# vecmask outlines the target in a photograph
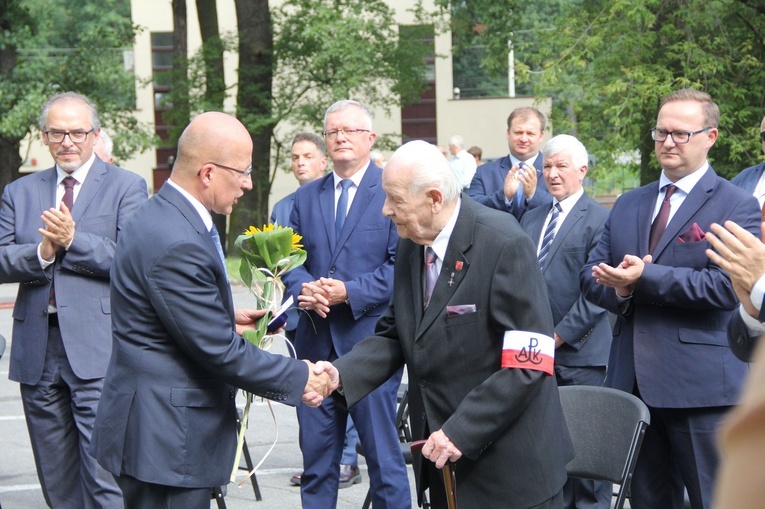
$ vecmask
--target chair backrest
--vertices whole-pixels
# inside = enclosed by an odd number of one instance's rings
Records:
[[[0,357],[1,359],[3,355],[6,347],[6,341],[4,337],[5,336],[0,335]]]
[[[584,386],[568,386],[559,388],[563,409],[576,454],[574,458],[567,466],[568,476],[616,483],[621,485],[616,507],[621,507],[629,487],[631,478],[645,431],[650,422],[650,412],[642,401],[633,395],[619,390],[602,387]]]

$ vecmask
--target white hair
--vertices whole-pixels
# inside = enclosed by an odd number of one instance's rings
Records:
[[[103,126],[100,130],[99,138],[100,138],[104,148],[104,153],[107,157],[105,161],[113,156],[113,141],[111,137]]]
[[[324,117],[323,124],[326,129],[326,127],[328,116],[333,113],[343,110],[349,107],[356,107],[360,109],[368,120],[368,128],[372,130],[372,124],[373,120],[371,112],[360,102],[352,100],[341,100],[332,104],[326,111]]]
[[[571,135],[561,134],[550,139],[543,147],[541,152],[544,158],[551,157],[559,153],[564,152],[568,154],[571,158],[572,163],[578,168],[588,165],[588,154],[586,148],[578,139]]]
[[[434,186],[442,192],[445,203],[454,202],[461,193],[461,186],[456,176],[448,162],[437,147],[427,142],[420,140],[414,140],[403,145],[393,153],[388,162],[388,167],[392,167],[396,164],[401,164],[411,170],[410,193],[414,195],[423,191],[428,187]]]
[[[464,148],[464,140],[462,136],[458,135],[454,135],[450,137],[449,141],[449,145],[457,146],[460,150]]]

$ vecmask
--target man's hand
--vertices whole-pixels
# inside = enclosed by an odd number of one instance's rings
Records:
[[[757,280],[765,274],[765,245],[755,236],[732,221],[726,221],[724,227],[714,223],[710,226],[711,232],[706,234],[706,238],[715,250],[707,249],[706,253],[712,262],[718,265],[729,274],[734,285],[734,290],[737,285],[746,292],[747,299],[740,299],[743,303],[750,302],[749,294]]]
[[[520,170],[518,174],[519,181],[523,184],[523,193],[526,199],[531,199],[536,189],[537,183],[537,172],[535,168],[524,163],[524,166]]]
[[[54,252],[59,248],[67,248],[71,243],[75,234],[75,225],[70,212],[66,205],[62,202],[59,210],[52,208],[43,212],[41,219],[46,227],[37,229],[49,242],[55,246]],[[48,247],[43,244],[41,247],[41,254],[44,259],[48,259],[53,255],[45,256],[48,252]]]
[[[519,170],[519,165],[514,165],[508,172],[503,185],[503,190],[505,197],[508,201],[512,201],[514,199],[519,187],[519,181],[517,177]]]
[[[328,396],[338,387],[339,381],[339,374],[332,364],[326,361],[320,361],[316,365],[306,360],[305,361],[309,368],[309,377],[303,394],[302,401],[309,406],[314,407],[320,406],[324,399]]]
[[[320,278],[319,281],[327,297],[330,306],[345,302],[348,298],[347,291],[344,282],[336,279],[328,278]]]
[[[236,332],[242,336],[245,330],[255,330],[256,322],[260,319],[268,312],[265,308],[260,310],[254,309],[244,308],[235,311],[235,316]]]
[[[451,441],[442,430],[438,430],[430,435],[422,449],[422,455],[435,463],[436,468],[441,469],[448,461],[455,462],[462,457],[462,453]]]
[[[309,311],[314,310],[321,318],[326,318],[330,310],[330,304],[329,297],[326,291],[320,281],[315,281],[308,283],[303,283],[301,293],[298,297],[298,306]]]
[[[560,347],[565,344],[565,342],[558,334],[554,332],[554,336],[555,346],[556,349]]]
[[[651,263],[652,259],[651,255],[647,255],[642,259],[633,255],[625,255],[623,261],[616,267],[612,267],[604,263],[600,263],[592,268],[592,275],[598,283],[615,289],[618,295],[625,297],[629,296],[634,290],[636,284],[642,275],[643,270],[646,263]]]

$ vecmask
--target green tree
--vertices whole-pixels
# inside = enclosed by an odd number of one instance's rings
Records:
[[[536,29],[545,23],[549,29],[536,31],[517,51],[517,72],[522,76],[534,76],[536,93],[554,95],[556,132],[575,132],[600,162],[599,171],[607,170],[626,154],[638,152],[637,162],[642,184],[655,180],[660,170],[653,154],[654,145],[648,133],[654,124],[660,99],[664,95],[683,86],[706,90],[721,107],[720,138],[710,153],[710,160],[718,173],[728,178],[759,159],[760,146],[756,136],[765,101],[762,84],[765,79],[765,9],[749,2],[733,0],[666,2],[658,0],[574,0],[561,2],[560,9],[545,21],[539,19]]]
[[[0,138],[0,188],[19,176],[18,169],[22,162],[19,152],[21,140],[35,131],[41,105],[49,95],[58,91],[76,91],[87,95],[98,105],[103,122],[117,134],[115,153],[118,158],[149,147],[153,140],[145,126],[139,126],[130,110],[134,107],[135,76],[124,69],[122,49],[130,47],[135,31],[130,21],[129,3],[118,0],[85,0],[75,3],[58,0],[0,0]]]
[[[347,0],[287,0],[278,8],[269,9],[267,0],[236,0],[239,31],[239,65],[237,115],[247,127],[253,139],[253,190],[241,198],[232,216],[230,228],[232,238],[248,226],[261,224],[268,219],[268,195],[285,146],[294,133],[277,127],[286,120],[299,129],[321,132],[323,113],[330,104],[341,98],[354,98],[374,107],[392,108],[418,97],[424,84],[425,70],[424,54],[429,49],[414,38],[400,39],[392,10],[381,0],[359,2]],[[270,158],[272,146],[276,157]]]

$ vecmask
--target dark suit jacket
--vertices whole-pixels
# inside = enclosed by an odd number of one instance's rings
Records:
[[[741,317],[740,313],[737,311],[732,314],[728,327],[728,339],[730,347],[735,356],[745,362],[751,362],[756,347],[759,341],[760,334],[752,336],[749,332],[748,328]]]
[[[534,194],[530,200],[522,199],[522,204],[520,208],[514,199],[508,207],[503,189],[505,179],[512,165],[509,155],[492,162],[487,163],[478,167],[467,192],[470,197],[482,204],[492,208],[513,214],[519,221],[526,211],[550,202],[552,198],[547,189],[542,173],[543,158],[541,152],[533,163],[537,171],[537,186]]]
[[[545,266],[542,271],[547,287],[556,333],[566,341],[555,353],[555,363],[564,366],[607,366],[612,335],[607,311],[585,300],[581,293],[579,285],[579,272],[598,242],[609,211],[584,193],[576,203],[561,225],[552,243]],[[521,225],[537,247],[543,232],[544,222],[552,206],[552,202],[529,211],[521,219]]]
[[[741,172],[731,180],[731,183],[751,193],[753,193],[762,175],[763,171],[765,171],[765,161],[755,166],[747,168]]]
[[[218,486],[228,483],[234,460],[237,412],[234,399],[237,387],[267,398],[294,405],[300,402],[308,375],[304,362],[263,352],[234,332],[234,308],[226,273],[212,240],[198,213],[184,196],[168,183],[134,215],[120,237],[112,271],[113,329],[114,344],[93,433],[91,453],[104,468],[116,475],[128,475],[142,481],[177,487],[194,488]]]
[[[347,355],[336,361],[343,383],[345,399],[338,402],[352,406],[406,363],[408,369],[412,431],[415,439],[427,438],[428,433],[441,429],[465,455],[457,464],[457,493],[460,509],[496,507],[500,499],[506,508],[526,508],[543,502],[558,492],[566,480],[565,466],[573,454],[554,378],[537,371],[500,368],[504,331],[525,330],[552,335],[552,323],[547,296],[532,242],[507,215],[481,206],[463,194],[463,202],[429,306],[423,314],[422,287],[423,247],[403,238],[398,244],[394,283],[394,295],[387,311],[377,325],[375,335],[362,341]],[[415,473],[420,494],[429,486],[421,461],[415,457]],[[475,304],[476,312],[450,316],[446,306]],[[463,263],[459,271],[455,262]]]
[[[303,238],[304,249],[309,253],[305,264],[287,273],[283,278],[289,292],[296,300],[302,289],[302,283],[316,280],[323,276],[344,281],[348,295],[348,303],[335,305],[326,319],[313,312],[300,314],[295,345],[299,357],[315,361],[329,359],[332,348],[339,355],[344,355],[362,338],[371,333],[392,293],[392,277],[396,242],[398,238],[395,225],[381,213],[385,195],[381,183],[382,170],[370,163],[357,191],[347,215],[339,242],[335,242],[335,223],[334,185],[332,173],[301,187],[297,191],[290,223]]]
[[[580,273],[583,294],[589,300],[617,314],[606,384],[631,393],[636,380],[642,398],[649,406],[663,408],[691,408],[734,405],[737,401],[748,367],[733,355],[728,344],[726,327],[738,303],[728,275],[706,257],[705,250],[710,247],[708,241],[680,242],[678,237],[695,223],[706,233],[712,221],[720,224],[730,219],[760,237],[760,213],[757,201],[752,195],[717,176],[710,167],[671,219],[653,254],[653,263],[646,264],[625,313],[618,307],[615,290],[596,283],[591,274],[592,266],[602,262],[615,267],[628,254],[644,257],[648,252],[650,225],[659,190],[657,181],[624,194],[615,203],[597,247]]]
[[[290,219],[295,199],[295,191],[274,204],[270,219],[271,224],[277,224],[285,227],[290,226]],[[286,310],[287,322],[284,329],[291,332],[296,330],[299,318],[298,303],[295,301],[292,308]]]
[[[19,179],[5,186],[0,213],[0,282],[20,283],[13,313],[13,345],[10,363],[10,378],[21,383],[36,384],[41,378],[46,353],[48,330],[47,309],[52,276],[55,272],[58,316],[60,331],[69,362],[75,374],[82,379],[103,378],[111,349],[111,325],[109,287],[109,271],[112,265],[117,239],[127,219],[147,197],[145,180],[133,173],[106,163],[96,157],[75,201],[72,215],[76,225],[75,236],[66,254],[44,270],[40,266],[36,249],[43,238],[37,229],[44,226],[40,218],[44,210],[57,207],[55,200],[57,174],[55,167]]]

